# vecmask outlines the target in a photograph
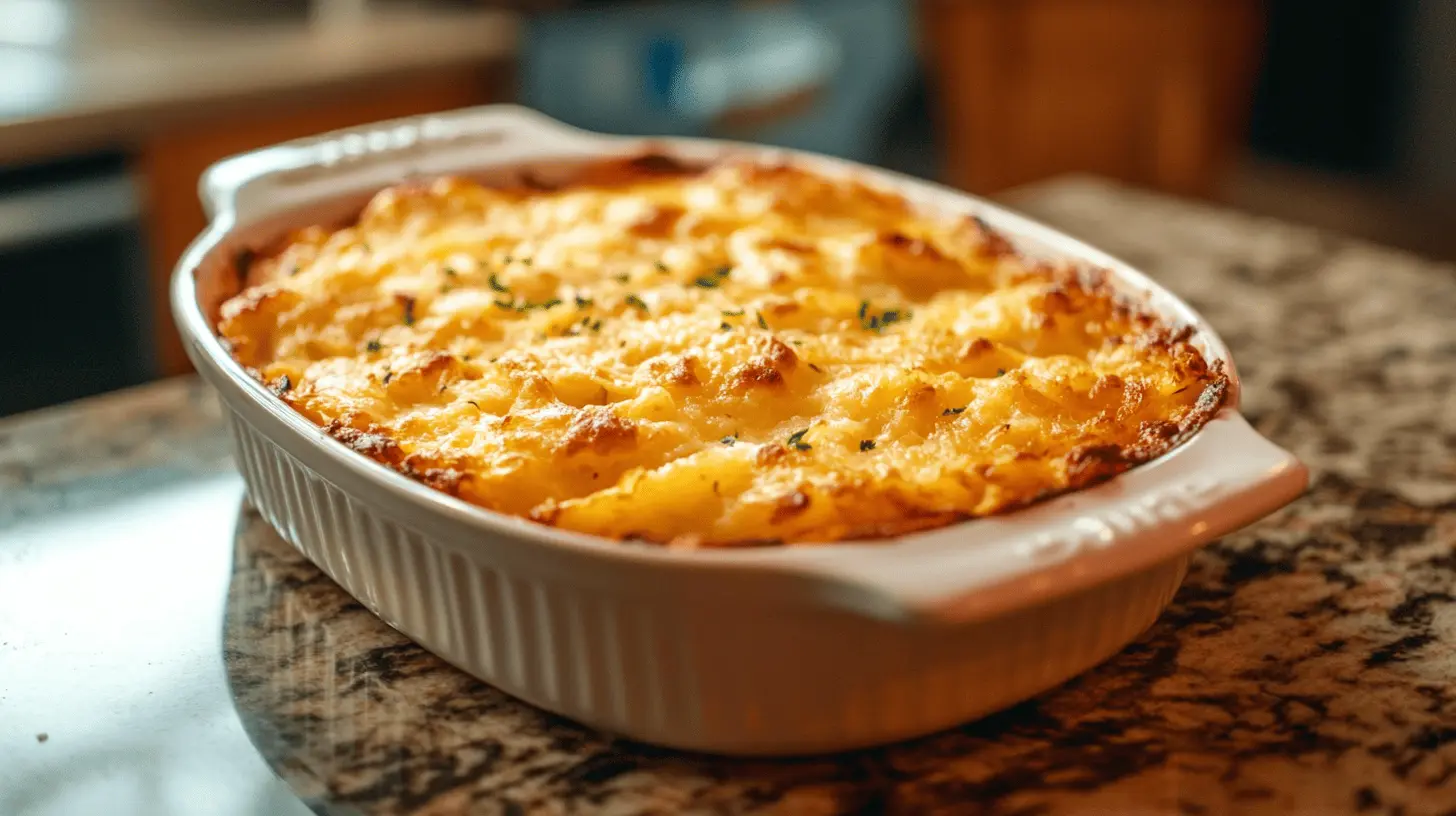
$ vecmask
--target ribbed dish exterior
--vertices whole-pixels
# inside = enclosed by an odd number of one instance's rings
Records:
[[[234,413],[232,420],[239,466],[254,504],[279,533],[381,619],[449,662],[518,698],[600,729],[667,746],[730,754],[800,754],[857,748],[911,737],[958,725],[1059,684],[1114,654],[1149,626],[1173,596],[1185,572],[1188,556],[1168,560],[1115,581],[989,620],[957,625],[906,626],[809,604],[765,607],[712,598],[690,603],[571,581],[569,576],[527,574],[492,563],[491,550],[511,543],[480,532],[480,547],[444,546],[380,510],[367,497],[341,491]]]

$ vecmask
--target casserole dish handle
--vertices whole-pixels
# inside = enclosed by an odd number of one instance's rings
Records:
[[[340,130],[234,156],[212,165],[199,180],[199,194],[206,214],[214,221],[247,223],[259,217],[286,211],[350,192],[372,192],[412,176],[425,178],[456,173],[460,167],[506,165],[546,156],[596,155],[621,138],[579,130],[533,110],[515,105],[497,104],[425,116],[407,118]]]
[[[1186,555],[1199,546],[1261,518],[1299,496],[1307,485],[1307,470],[1295,457],[1263,438],[1237,411],[1228,409],[1208,424],[1195,438],[1163,458],[1128,471],[1107,483],[1004,516],[982,519],[907,538],[889,547],[866,547],[853,553],[805,550],[810,572],[825,580],[820,590],[837,596],[838,603],[878,618],[958,624],[1061,596]]]

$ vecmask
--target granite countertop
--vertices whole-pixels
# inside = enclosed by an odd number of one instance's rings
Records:
[[[367,13],[321,13],[330,8],[351,9],[358,0],[84,0],[0,0],[0,16],[16,15],[0,34],[0,162],[127,142],[179,115],[191,116],[243,100],[287,96],[421,70],[490,63],[512,57],[516,46],[517,16],[481,3],[449,6],[430,2],[389,3],[372,0]]]
[[[1456,814],[1456,387],[1456,269],[1305,229],[1074,178],[1021,192],[1013,204],[1135,263],[1198,306],[1232,346],[1244,380],[1244,411],[1259,430],[1304,458],[1313,472],[1309,493],[1287,509],[1200,552],[1172,606],[1149,632],[1105,664],[1051,692],[982,721],[906,744],[836,757],[756,762],[694,756],[614,740],[522,705],[445,665],[378,621],[284,544],[246,504],[225,460],[226,437],[212,401],[196,383],[184,379],[0,424],[0,568],[14,530],[40,530],[60,513],[102,504],[112,507],[208,479],[223,479],[188,533],[188,548],[215,551],[232,569],[216,583],[215,604],[196,612],[212,628],[205,646],[232,717],[223,730],[240,768],[270,767],[290,792],[268,794],[295,803],[323,813],[454,813],[469,805],[489,813],[739,813],[1208,814]],[[20,625],[21,647],[0,647],[0,724],[16,699],[40,705],[15,735],[0,726],[0,753],[26,767],[65,772],[67,744],[87,737],[55,729],[41,743],[36,732],[65,705],[23,670],[7,691],[6,661],[23,669],[40,641]],[[0,812],[7,812],[8,789],[0,769]],[[30,558],[47,545],[29,532]],[[8,611],[0,569],[0,621]]]

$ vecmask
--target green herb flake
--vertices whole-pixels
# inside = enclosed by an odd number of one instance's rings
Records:
[[[454,278],[459,276],[454,268],[446,265],[443,269],[443,273],[448,277]]]
[[[822,372],[821,368],[815,364],[811,362],[812,363],[808,363],[808,367],[812,370],[816,372]]]
[[[1002,368],[998,368],[997,371],[997,376],[1003,376],[1006,374],[1006,370]]]
[[[720,330],[725,331],[729,331],[733,328],[732,325],[725,321],[720,323]]]
[[[406,297],[402,300],[403,310],[402,320],[406,326],[412,326],[416,320],[414,311],[416,302],[413,297]]]
[[[732,435],[723,437],[720,442],[726,446],[733,446],[738,440],[738,436],[736,432]]]
[[[805,428],[790,435],[787,439],[787,446],[800,451],[810,450],[812,446],[807,443],[803,442],[803,438],[809,429]]]
[[[761,329],[767,330],[770,328],[761,312],[756,312],[757,323]]]
[[[277,395],[281,395],[291,390],[293,384],[290,377],[285,374],[278,379],[273,389]]]
[[[967,406],[963,406],[956,408],[947,408],[942,413],[943,416],[958,415],[964,412],[967,408]]]
[[[624,284],[629,282],[631,278],[630,274],[626,273],[620,273],[613,276],[615,280],[619,282]]]
[[[721,266],[714,271],[714,276],[719,279],[723,279],[729,277],[732,271],[732,266]]]
[[[386,371],[382,379],[382,381],[385,385],[389,384],[393,377],[393,371]]]
[[[645,313],[649,311],[648,305],[639,297],[636,294],[630,293],[625,296],[625,303]]]
[[[496,307],[506,311],[514,311],[516,308],[514,303],[510,301],[495,300],[493,302]]]
[[[578,309],[584,309],[592,305],[594,300],[584,297],[578,293],[574,298],[574,302]]]
[[[376,338],[368,341],[366,345],[366,350],[372,353],[376,353],[382,351],[382,343]]]
[[[503,293],[510,293],[510,288],[502,283],[501,283],[496,272],[492,272],[489,277],[489,285],[492,290]]]
[[[710,277],[703,276],[695,279],[693,284],[701,288],[715,288],[719,286],[719,279]]]
[[[909,319],[912,313],[908,310],[891,309],[880,313],[871,313],[870,302],[866,300],[861,302],[858,314],[862,328],[878,333],[884,328]]]
[[[668,274],[670,270],[666,264],[660,260],[654,262],[654,266],[657,271],[662,274]]]
[[[467,403],[475,407],[477,411],[482,411],[482,410],[477,402],[473,400],[467,400]]]
[[[558,298],[552,298],[539,305],[540,309],[548,310],[560,305],[564,302]]]
[[[721,315],[732,317],[742,316],[746,313],[742,308],[735,310],[721,310]]]
[[[876,446],[876,442],[872,439],[864,439],[859,442],[859,451],[864,452],[874,450]]]
[[[598,319],[592,322],[589,327],[591,331],[595,333],[600,331],[602,325],[602,321]]]

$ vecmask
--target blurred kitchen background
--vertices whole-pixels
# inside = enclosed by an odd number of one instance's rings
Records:
[[[1088,174],[1310,224],[1444,258],[1456,258],[1456,1],[1424,0],[517,0],[0,0],[0,294],[8,311],[0,324],[0,416],[187,371],[166,307],[166,281],[176,257],[204,224],[195,193],[198,174],[217,158],[268,143],[374,120],[498,101],[519,101],[581,126],[615,132],[709,135],[785,144],[880,164],[993,197],[1065,174]]]

